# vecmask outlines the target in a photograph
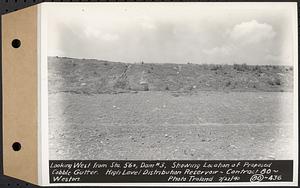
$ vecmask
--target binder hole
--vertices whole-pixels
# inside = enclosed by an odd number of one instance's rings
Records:
[[[21,148],[21,144],[18,142],[14,142],[16,143],[13,143],[12,147],[14,151],[19,151]]]
[[[18,39],[14,39],[12,42],[12,46],[15,48],[19,48],[21,45],[21,41]]]

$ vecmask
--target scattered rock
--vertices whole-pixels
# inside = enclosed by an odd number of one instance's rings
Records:
[[[267,156],[267,158],[271,160],[275,160],[276,159],[275,156],[269,155],[271,156]]]

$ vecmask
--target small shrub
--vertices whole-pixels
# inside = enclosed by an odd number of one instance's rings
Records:
[[[233,69],[238,70],[239,69],[239,65],[238,64],[234,64],[233,67]]]
[[[143,92],[144,91],[149,91],[149,85],[147,83],[143,83],[144,84],[141,84]]]
[[[243,72],[249,70],[249,66],[245,63],[243,64],[234,64],[233,68],[238,71],[239,71]]]
[[[166,85],[165,90],[167,90],[168,92],[169,88],[168,85],[167,87]]]
[[[274,84],[274,82],[272,80],[268,80],[267,82],[268,84],[273,86]]]
[[[262,73],[261,67],[258,65],[254,65],[256,66],[253,66],[252,70],[255,71],[260,72],[258,73]]]
[[[238,84],[236,84],[238,83],[233,81],[233,83],[231,83],[231,88],[234,89],[236,88]]]
[[[114,84],[114,88],[118,88],[125,89],[127,84],[127,81],[123,80],[119,80]]]
[[[230,86],[231,84],[231,82],[229,81],[227,82],[226,83],[226,87]]]
[[[214,71],[222,68],[221,65],[212,65],[211,70],[215,70]]]
[[[281,80],[277,78],[274,80],[275,85],[276,84],[277,85],[281,85]]]

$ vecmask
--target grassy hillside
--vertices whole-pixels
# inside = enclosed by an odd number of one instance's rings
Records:
[[[48,57],[48,64],[49,92],[67,92],[87,94],[114,93],[144,91],[171,91],[174,93],[190,93],[198,91],[278,91],[292,91],[293,87],[293,68],[286,66],[252,66],[244,64],[226,65],[190,64],[160,64],[140,63],[132,64],[117,62],[113,62],[90,59],[78,59],[62,57]]]

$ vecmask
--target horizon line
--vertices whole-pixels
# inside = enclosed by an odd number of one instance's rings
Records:
[[[277,66],[290,67],[294,67],[294,65],[290,65],[278,64],[277,65],[271,64],[256,64],[238,63],[225,63],[221,64],[207,63],[195,63],[191,62],[183,63],[153,63],[142,61],[135,62],[131,63],[119,61],[114,61],[101,59],[93,58],[82,58],[76,57],[60,56],[50,55],[52,56],[47,56],[47,58],[51,57],[56,58],[67,58],[71,59],[86,60],[91,60],[102,61],[114,63],[134,64],[169,64],[186,65],[222,65],[230,65],[228,66],[239,65],[256,66]]]

